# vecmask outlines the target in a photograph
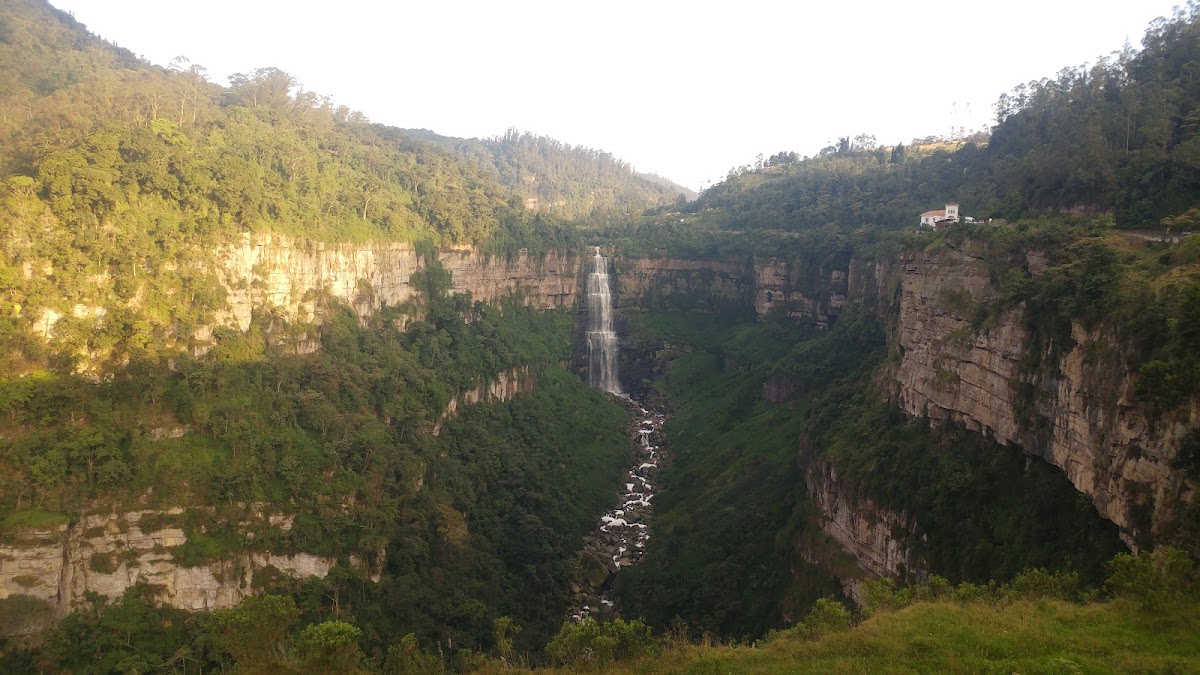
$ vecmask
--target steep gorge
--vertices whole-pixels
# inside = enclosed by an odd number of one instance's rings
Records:
[[[857,258],[828,266],[757,257],[740,263],[667,259],[622,261],[621,295],[624,314],[679,309],[767,319],[777,306],[799,328],[829,329],[849,310],[856,316],[872,316],[885,328],[888,357],[873,377],[892,405],[935,429],[962,426],[989,441],[1041,458],[1060,471],[1093,503],[1097,513],[1117,525],[1124,543],[1135,550],[1168,535],[1183,506],[1194,500],[1196,485],[1175,460],[1183,436],[1198,423],[1196,407],[1159,419],[1132,394],[1137,373],[1111,326],[1086,330],[1076,321],[1072,344],[1039,372],[1028,371],[1030,339],[1023,305],[1007,306],[981,258],[967,247],[946,246],[929,251]],[[930,569],[913,544],[928,538],[912,515],[880,503],[871,493],[844,481],[835,465],[807,451],[800,459],[818,527],[857,561],[855,571],[806,537],[798,545],[802,556],[836,572],[848,595],[856,598],[861,577],[922,578]],[[786,405],[798,383],[794,375],[778,372],[762,376],[762,398]],[[1036,276],[1045,264],[1036,251],[1029,253],[1029,273]],[[980,325],[979,313],[988,307],[995,318]],[[754,363],[731,363],[726,355],[726,367],[753,369]],[[646,354],[630,356],[645,363]]]
[[[1123,539],[1132,547],[1171,519],[1172,506],[1195,489],[1171,464],[1179,437],[1195,422],[1195,413],[1156,426],[1128,395],[1133,374],[1114,367],[1121,360],[1103,332],[1078,332],[1075,347],[1062,357],[1061,378],[1037,382],[1047,394],[1036,399],[1035,413],[1053,421],[1052,434],[1040,436],[1029,427],[1017,395],[1027,343],[1019,307],[1003,311],[995,325],[976,331],[968,312],[976,304],[994,301],[997,295],[979,259],[957,249],[887,259],[853,260],[843,265],[808,265],[782,259],[751,257],[739,261],[618,258],[615,262],[620,313],[676,309],[733,314],[763,320],[776,311],[799,326],[825,330],[834,325],[849,305],[875,314],[891,327],[888,344],[897,357],[880,371],[881,383],[904,412],[937,424],[949,420],[1042,457],[1065,472],[1075,486],[1092,498],[1099,512],[1121,527]],[[299,322],[315,316],[314,292],[325,292],[350,306],[365,321],[382,307],[403,305],[419,296],[409,279],[424,266],[423,258],[409,245],[328,246],[304,244],[285,237],[265,237],[227,250],[218,273],[227,291],[228,305],[217,321],[246,330],[255,311],[275,307]],[[861,572],[873,576],[903,576],[923,568],[907,540],[916,529],[910,516],[892,512],[839,481],[837,469],[825,462],[807,463],[804,478],[826,534],[857,559]],[[469,292],[473,298],[493,303],[514,293],[537,309],[578,309],[586,257],[576,252],[552,252],[544,256],[488,257],[471,248],[439,251],[437,258],[451,274],[453,292]],[[453,398],[432,433],[465,402],[506,400],[536,386],[536,377],[525,366]],[[764,382],[764,396],[780,404],[788,399],[793,385],[788,376],[773,376]],[[42,563],[31,563],[29,550],[20,563],[49,571],[63,556],[47,549]],[[231,574],[213,597],[234,598],[243,582]],[[216,600],[196,600],[184,592],[170,592],[168,602],[190,607]],[[59,592],[64,608],[82,596]],[[1097,345],[1105,346],[1106,359],[1096,360]],[[849,591],[853,575],[842,580]]]

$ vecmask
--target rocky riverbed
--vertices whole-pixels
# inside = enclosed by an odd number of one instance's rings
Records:
[[[666,415],[631,399],[624,399],[633,419],[627,430],[635,449],[633,463],[626,472],[619,505],[601,517],[594,532],[586,537],[578,558],[579,575],[571,588],[572,595],[571,608],[568,613],[571,620],[581,621],[585,618],[616,613],[612,595],[613,581],[620,570],[640,562],[651,534],[652,500],[659,470],[666,453],[663,429]]]

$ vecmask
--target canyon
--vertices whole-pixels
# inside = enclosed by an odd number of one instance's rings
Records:
[[[931,424],[952,421],[1038,456],[1063,470],[1077,489],[1089,496],[1101,514],[1118,525],[1124,542],[1135,550],[1169,525],[1179,503],[1193,495],[1197,486],[1171,465],[1181,436],[1200,420],[1196,407],[1165,420],[1153,420],[1131,394],[1134,375],[1120,357],[1121,346],[1103,328],[1089,331],[1076,325],[1073,343],[1049,374],[1031,375],[1020,370],[1030,343],[1019,306],[1004,309],[995,323],[982,329],[972,325],[971,308],[1000,297],[979,259],[968,251],[951,249],[886,259],[857,259],[821,266],[780,259],[748,257],[739,261],[613,257],[617,320],[628,313],[674,309],[708,312],[728,311],[762,320],[777,312],[798,324],[827,330],[850,310],[874,312],[889,332],[889,348],[896,357],[880,371],[881,386],[908,415],[928,418]],[[191,609],[226,607],[253,591],[253,572],[270,566],[294,576],[325,575],[335,561],[310,555],[255,554],[245,559],[189,568],[173,563],[168,549],[185,543],[179,530],[143,531],[137,525],[143,513],[123,514],[87,514],[79,524],[26,532],[0,550],[0,597],[27,593],[54,603],[60,612],[79,603],[89,590],[112,598],[139,580],[157,586],[164,603]],[[274,307],[300,323],[316,318],[315,294],[323,292],[349,305],[363,322],[385,306],[399,306],[418,297],[411,278],[425,266],[424,258],[410,245],[391,243],[331,246],[268,235],[222,250],[217,273],[227,293],[227,308],[218,314],[217,323],[246,330],[255,311]],[[858,597],[856,576],[900,577],[925,573],[908,546],[918,527],[908,515],[886,511],[842,485],[831,466],[805,466],[806,481],[824,533],[858,561],[859,573],[841,577],[848,596]],[[440,250],[435,257],[451,275],[452,292],[469,292],[475,300],[494,303],[513,295],[537,309],[583,312],[581,293],[591,258],[582,252],[553,251],[541,257],[523,251],[512,257],[488,256],[474,248]],[[463,405],[507,400],[537,387],[536,374],[520,367],[454,396],[432,434]],[[92,555],[125,552],[114,572],[89,568]],[[784,379],[764,381],[764,398],[786,401],[790,384]],[[1017,397],[1022,381],[1038,388],[1031,411]],[[1031,414],[1049,422],[1041,431],[1028,425]]]

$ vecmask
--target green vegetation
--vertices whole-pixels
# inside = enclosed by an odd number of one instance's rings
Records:
[[[1200,586],[1194,561],[1181,551],[1165,548],[1152,553],[1119,555],[1109,562],[1103,587],[1081,585],[1077,576],[1030,568],[1006,584],[952,584],[936,575],[926,584],[903,587],[881,580],[866,582],[866,607],[853,613],[831,598],[820,598],[799,622],[753,643],[723,643],[710,635],[694,636],[682,624],[657,637],[640,621],[564,623],[544,654],[567,672],[913,672],[1191,672],[1200,667]],[[258,672],[365,672],[410,673],[526,671],[539,657],[498,638],[491,653],[422,651],[414,634],[396,638],[383,653],[369,654],[362,649],[364,634],[347,620],[309,618],[289,596],[270,595],[251,597],[236,607],[203,615],[156,607],[134,590],[113,604],[97,599],[63,619],[41,648],[9,646],[0,657],[0,667],[7,672],[65,669],[80,673],[162,670],[191,673],[237,668]],[[509,617],[499,617],[492,628],[501,639],[521,631]]]
[[[1098,600],[1096,588],[1080,587],[1072,575],[1055,575],[1036,568],[1019,575],[1009,584],[952,585],[937,576],[925,585],[903,588],[879,581],[867,583],[867,608],[856,618],[836,603],[823,598],[801,623],[752,644],[713,645],[708,638],[698,645],[673,635],[656,655],[599,669],[607,673],[645,672],[682,673],[715,672],[760,673],[897,672],[1188,672],[1200,667],[1200,596],[1196,595],[1196,566],[1180,551],[1165,549],[1153,554],[1120,554],[1108,566],[1107,595]],[[1146,604],[1167,588],[1175,589],[1170,606]]]
[[[677,617],[691,624],[722,635],[758,635],[783,624],[785,615],[795,615],[835,586],[829,576],[798,558],[791,538],[804,532],[804,479],[796,460],[795,440],[802,429],[803,415],[760,399],[762,379],[738,368],[788,351],[792,343],[785,338],[796,329],[779,322],[761,327],[733,324],[720,315],[669,315],[643,315],[629,322],[633,338],[692,350],[675,352],[662,384],[675,412],[666,429],[674,457],[655,501],[654,531],[643,563],[624,573],[618,596],[622,607],[662,629]],[[721,351],[725,345],[734,346],[731,354]]]
[[[659,176],[636,174],[628,164],[605,152],[583,147],[573,147],[546,137],[511,129],[500,137],[481,141],[447,138],[425,130],[404,132],[412,136],[435,142],[451,149],[468,160],[490,168],[489,175],[537,213],[593,228],[625,223],[648,208],[680,204],[696,194]]]
[[[348,310],[331,306],[321,332],[321,351],[300,356],[270,337],[280,317],[259,316],[249,332],[219,331],[216,348],[201,358],[180,358],[174,371],[142,369],[140,377],[94,383],[72,375],[5,379],[3,385],[17,391],[5,408],[0,499],[12,512],[5,525],[12,528],[54,525],[66,520],[51,509],[78,515],[79,504],[108,502],[117,512],[150,506],[212,506],[142,522],[145,528],[181,527],[189,539],[170,553],[186,566],[233,558],[252,550],[303,551],[344,560],[352,553],[388,581],[375,588],[357,567],[296,590],[309,598],[304,611],[321,615],[352,602],[365,644],[382,653],[390,637],[409,633],[465,648],[488,644],[492,617],[507,613],[526,628],[518,642],[523,650],[542,645],[558,627],[570,577],[569,562],[584,532],[610,503],[629,451],[622,408],[553,366],[569,357],[568,335],[573,318],[566,312],[536,312],[515,297],[497,308],[445,293],[449,276],[434,263],[415,282],[427,292],[421,314],[403,334],[392,327],[398,309],[384,309],[364,328]],[[467,406],[434,437],[429,433],[454,395],[517,366],[527,366],[538,383],[531,393],[501,406]],[[290,531],[268,525],[266,516],[280,511],[296,515]],[[90,561],[94,571],[112,571],[117,561],[103,555]],[[151,423],[183,430],[179,439],[153,433]]]
[[[1006,580],[1029,567],[1076,571],[1092,584],[1100,580],[1101,564],[1122,548],[1114,525],[1103,520],[1057,469],[953,425],[931,430],[926,420],[910,420],[874,389],[872,374],[885,357],[884,335],[872,317],[850,314],[829,332],[803,331],[779,318],[759,324],[739,324],[719,315],[644,315],[628,321],[635,340],[664,346],[656,352],[666,373],[657,384],[676,410],[667,428],[675,458],[656,502],[656,530],[643,565],[629,571],[620,590],[622,605],[663,629],[677,618],[718,635],[757,636],[808,610],[817,597],[834,589],[830,578],[800,558],[800,548],[820,539],[815,514],[805,493],[805,471],[818,462],[831,462],[845,495],[857,495],[913,518],[918,529],[897,535],[935,572],[956,581]],[[791,383],[792,399],[779,405],[763,400],[763,383],[773,375]]]
[[[327,578],[295,580],[270,567],[255,571],[251,589],[265,592],[227,610],[193,615],[156,605],[158,589],[139,587],[112,603],[93,596],[44,638],[0,643],[0,670],[402,672],[490,669],[533,664],[661,670],[1188,670],[1198,668],[1195,542],[1200,540],[1200,506],[1183,507],[1178,536],[1191,550],[1123,556],[1116,532],[1056,469],[961,428],[909,419],[880,391],[896,289],[854,301],[827,333],[798,327],[779,314],[751,323],[745,307],[707,315],[666,312],[628,317],[633,350],[653,360],[653,393],[670,403],[673,465],[663,473],[651,546],[642,565],[621,574],[617,594],[628,621],[561,623],[575,549],[614,496],[629,453],[624,410],[559,367],[571,357],[571,311],[534,312],[518,294],[489,306],[455,294],[433,253],[441,245],[471,244],[494,256],[578,249],[585,230],[629,256],[787,260],[796,289],[815,298],[851,262],[958,249],[983,259],[999,298],[948,291],[938,299],[985,332],[1003,312],[1022,307],[1031,342],[1018,388],[1027,428],[1045,431],[1037,405],[1080,330],[1112,336],[1087,357],[1101,385],[1123,365],[1138,370],[1137,395],[1161,418],[1181,415],[1200,393],[1200,238],[1171,244],[1134,238],[1115,229],[1200,224],[1200,86],[1196,78],[1198,5],[1152,27],[1143,51],[1037,83],[1002,99],[995,133],[960,145],[880,148],[869,138],[844,139],[811,160],[786,153],[738,170],[690,205],[677,188],[638,175],[610,155],[516,132],[481,142],[385,128],[306,92],[275,68],[234,75],[231,88],[215,87],[197,65],[155,68],[88,35],[81,26],[39,0],[16,0],[0,12],[0,345],[0,536],[59,527],[92,512],[183,506],[180,515],[144,517],[142,529],[182,528],[188,541],[168,552],[184,567],[226,561],[237,572],[250,552],[313,553],[337,562]],[[215,326],[229,292],[218,273],[220,251],[264,235],[287,235],[294,247],[410,241],[426,260],[411,282],[420,298],[365,319],[315,292],[320,324],[261,309],[246,332]],[[923,587],[868,584],[864,617],[839,604],[836,580],[862,574],[822,533],[805,484],[808,471],[832,467],[844,494],[911,517],[912,531],[893,532],[935,576]],[[916,214],[951,199],[1012,224],[910,233]],[[528,392],[512,401],[446,410],[457,395],[520,369]],[[764,641],[756,648],[666,645],[651,632],[669,630]],[[0,603],[1,625],[21,628],[50,610],[21,600]],[[1176,465],[1194,479],[1200,472],[1200,435],[1185,435]],[[92,554],[89,571],[115,573],[131,552]],[[648,297],[649,309],[695,307],[695,298]],[[942,371],[937,385],[954,387],[955,373]],[[785,393],[765,400],[769,381]]]

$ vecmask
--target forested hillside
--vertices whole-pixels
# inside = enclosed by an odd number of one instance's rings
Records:
[[[268,588],[295,598],[310,624],[337,617],[351,621],[379,654],[408,634],[428,650],[440,640],[452,654],[488,643],[493,620],[507,614],[525,629],[517,644],[539,649],[558,626],[577,542],[610,500],[629,450],[622,409],[559,368],[571,358],[572,307],[538,312],[516,286],[481,303],[453,285],[436,252],[454,247],[470,260],[526,260],[533,275],[547,250],[572,253],[580,238],[562,217],[528,209],[487,165],[330,104],[273,67],[233,76],[231,87],[214,85],[198,64],[150,65],[88,34],[84,27],[40,0],[18,0],[0,5],[0,546],[21,572],[5,570],[0,615],[5,635],[83,601],[84,589],[140,588],[111,611],[97,595],[93,616],[175,603],[200,587],[200,608],[229,591],[240,597]],[[231,294],[271,295],[259,267],[245,266],[251,278],[229,280],[230,257],[271,243],[279,257],[330,251],[357,274],[364,254],[404,261],[407,269],[384,271],[400,281],[405,303],[370,300],[365,313],[311,279],[299,279],[295,313],[265,301],[232,316]],[[124,671],[157,667],[165,656],[147,652],[117,661],[76,642],[54,657],[64,667]],[[618,184],[607,192],[612,203],[636,211],[666,201],[661,191],[626,194]],[[463,394],[493,386],[508,388],[487,407],[469,405]],[[229,656],[199,647],[188,659],[219,669]],[[368,300],[383,291],[359,276],[351,294]],[[82,526],[90,518],[113,523],[112,528]],[[596,153],[596,172],[615,161]]]
[[[657,258],[660,276],[625,296],[631,370],[655,375],[641,384],[672,401],[678,414],[666,428],[678,455],[659,500],[661,530],[648,549],[647,564],[626,577],[619,598],[657,626],[667,627],[676,615],[717,633],[744,635],[791,622],[825,581],[815,569],[833,573],[851,593],[862,570],[911,581],[929,573],[975,583],[1008,579],[1030,567],[1072,571],[1095,583],[1107,559],[1125,546],[1177,545],[1196,555],[1200,523],[1194,456],[1197,420],[1196,348],[1182,346],[1196,329],[1200,242],[1188,235],[1200,191],[1186,159],[1196,130],[1186,119],[1200,99],[1193,77],[1199,11],[1194,5],[1150,27],[1141,50],[1026,86],[1001,99],[1002,118],[990,137],[951,148],[858,146],[848,138],[811,159],[784,152],[732,173],[690,205],[674,206],[611,233],[611,242],[642,275],[641,258]],[[916,216],[951,200],[982,222],[920,233]],[[1102,442],[1078,458],[1062,456],[1079,426],[1095,430]],[[1080,421],[1069,420],[1064,401],[1072,387],[1085,390]],[[1123,228],[1169,229],[1177,239],[1160,241]],[[698,307],[718,317],[662,313]],[[1153,474],[1174,485],[1165,492],[1150,488]],[[1137,430],[1129,441],[1118,439],[1120,425]],[[702,292],[720,295],[719,302],[697,302]],[[1129,457],[1111,450],[1129,442]]]
[[[626,163],[605,152],[579,146],[573,147],[550,138],[512,129],[500,137],[483,140],[460,140],[422,131],[408,133],[435,141],[484,166],[491,165],[491,175],[531,210],[594,228],[626,222],[649,208],[683,203],[697,194],[662,177],[637,173]]]
[[[1200,53],[1196,4],[1190,4],[1173,17],[1156,20],[1144,36],[1141,49],[1124,48],[1085,67],[1064,68],[1054,78],[1044,77],[1016,87],[997,103],[998,123],[988,138],[931,146],[880,145],[854,142],[848,136],[809,159],[785,150],[752,166],[737,167],[693,203],[675,210],[689,215],[689,224],[735,229],[796,231],[834,224],[845,227],[909,228],[920,213],[957,200],[967,216],[1010,219],[1042,213],[1109,214],[1121,228],[1160,228],[1163,219],[1182,216],[1175,229],[1189,229],[1200,217],[1189,213],[1200,194],[1200,84],[1192,73]]]

